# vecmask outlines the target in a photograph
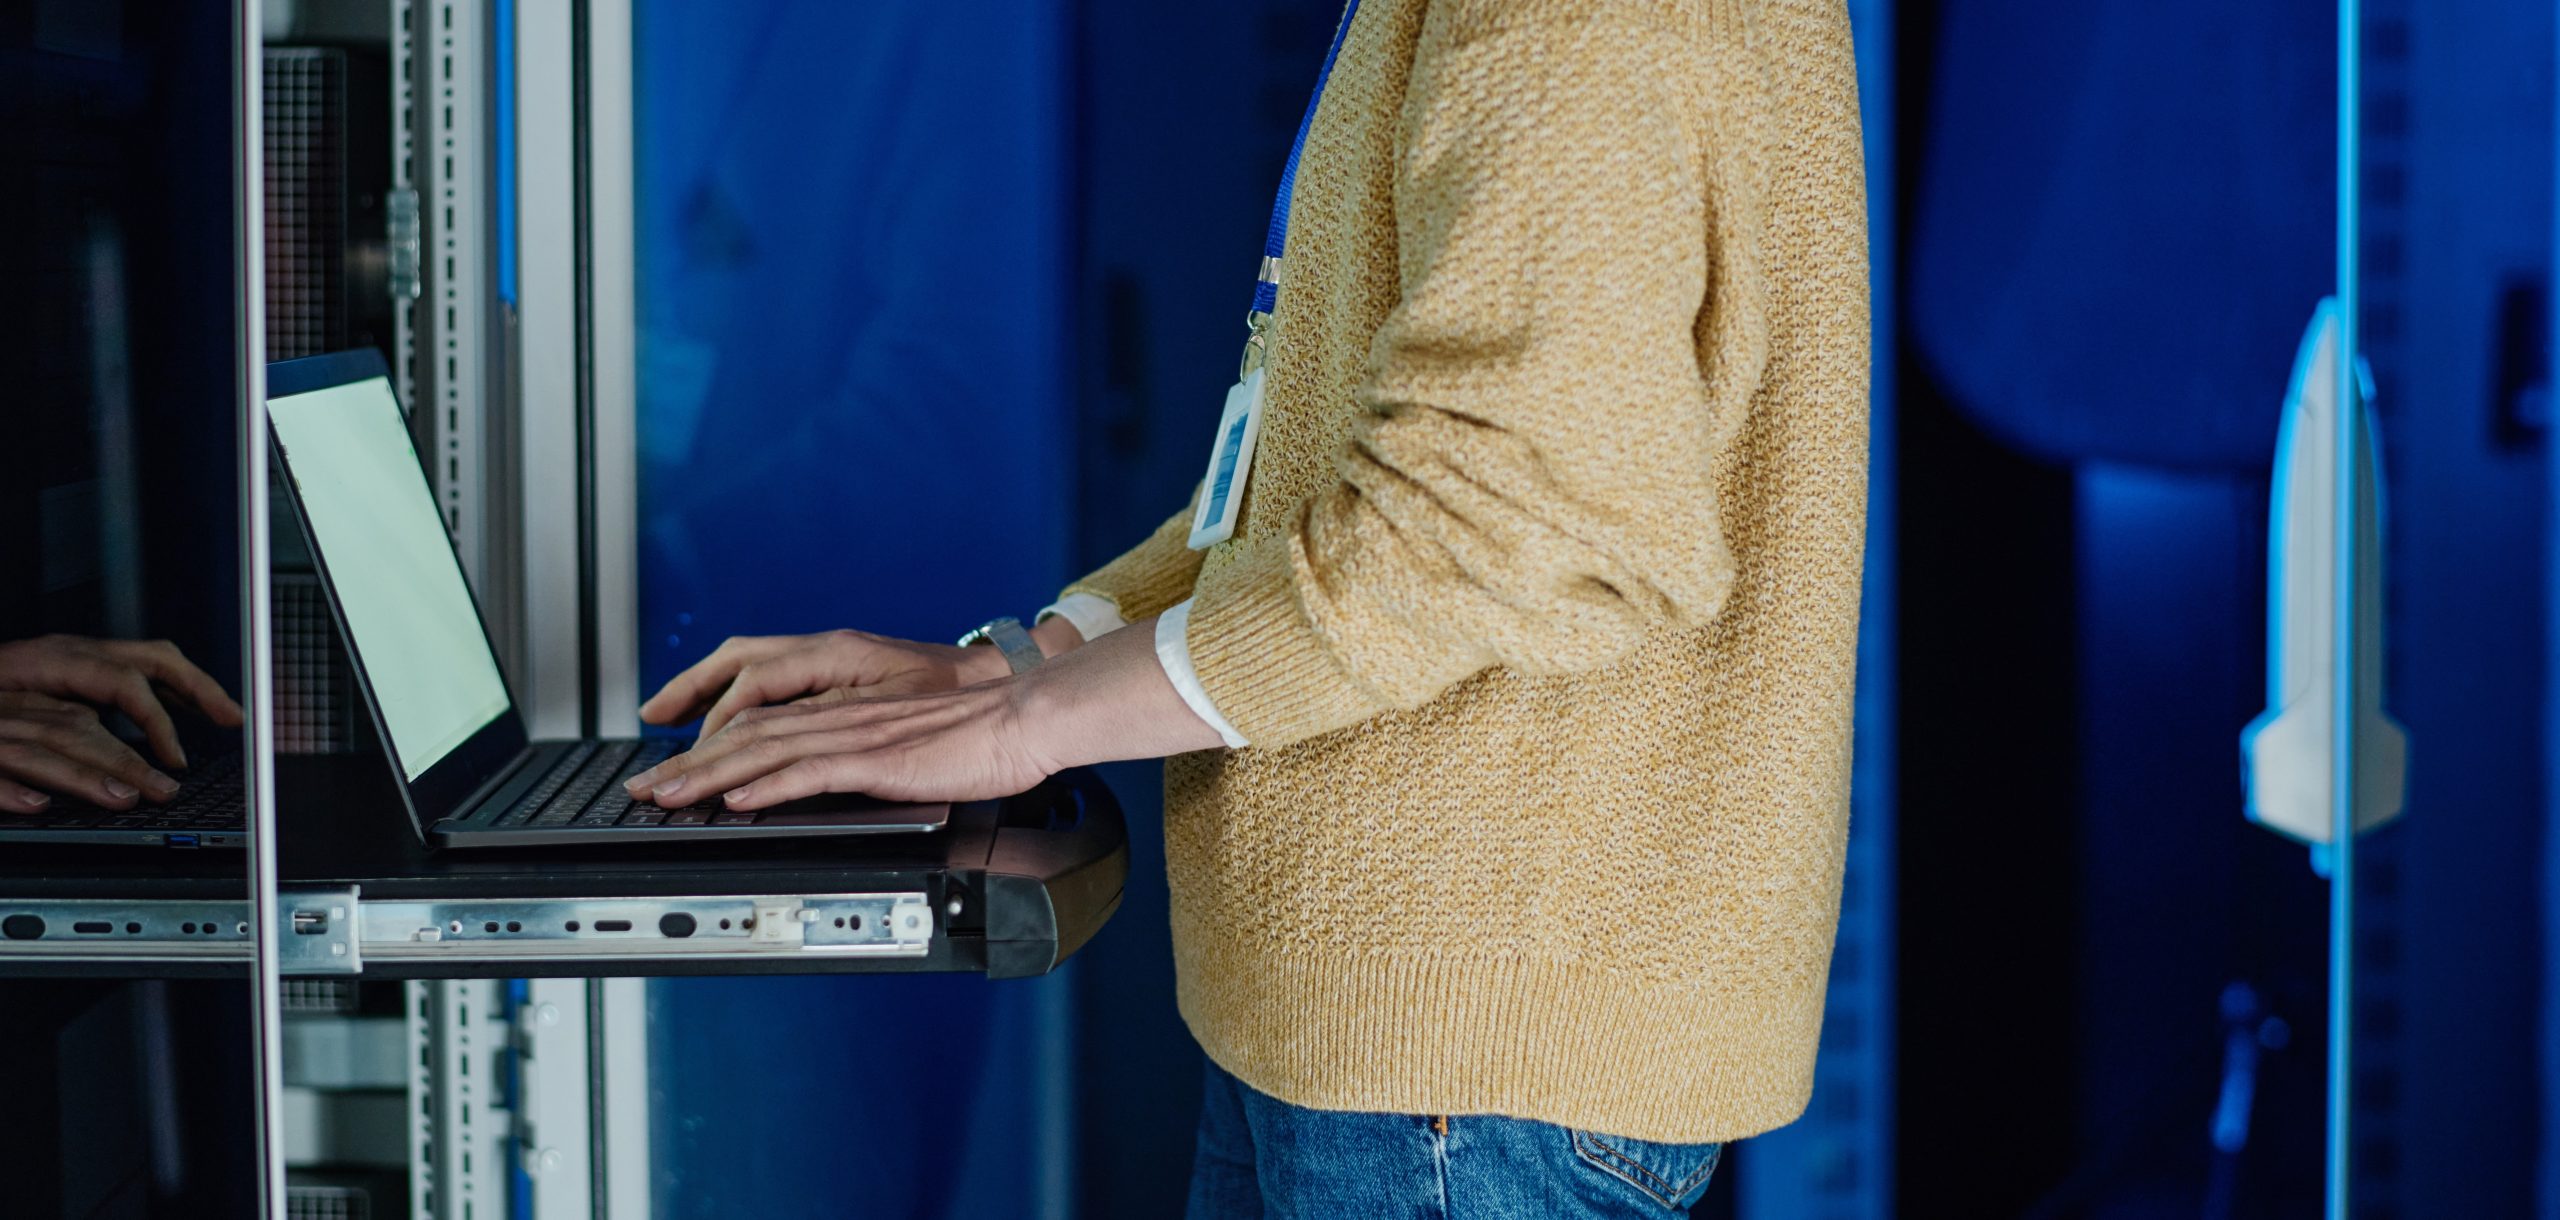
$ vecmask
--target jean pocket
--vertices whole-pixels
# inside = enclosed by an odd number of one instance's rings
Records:
[[[1688,1144],[1659,1143],[1568,1128],[1575,1154],[1585,1165],[1631,1187],[1666,1209],[1686,1209],[1702,1194],[1720,1160],[1723,1147],[1720,1143]]]

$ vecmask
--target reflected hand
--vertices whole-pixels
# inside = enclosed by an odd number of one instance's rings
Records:
[[[47,790],[111,809],[129,809],[143,792],[164,801],[178,792],[178,782],[153,767],[105,727],[96,711],[87,705],[22,691],[0,691],[0,811],[27,812],[41,811],[51,804]]]
[[[143,793],[163,801],[176,793],[178,785],[105,728],[95,708],[110,707],[122,712],[141,729],[152,753],[166,766],[183,768],[187,761],[161,690],[168,691],[224,728],[239,727],[243,711],[216,682],[166,641],[122,641],[53,635],[0,644],[0,808],[33,812],[50,801],[31,784],[113,809],[129,809]]]

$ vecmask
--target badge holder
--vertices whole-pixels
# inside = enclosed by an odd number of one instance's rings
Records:
[[[1239,380],[1228,390],[1187,544],[1196,551],[1231,539],[1239,516],[1242,493],[1249,477],[1265,402],[1265,372],[1263,358],[1263,332],[1268,316],[1257,311],[1248,315],[1249,338],[1241,362]]]

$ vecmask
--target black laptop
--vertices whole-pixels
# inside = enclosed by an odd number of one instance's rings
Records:
[[[440,514],[380,356],[370,349],[272,364],[267,371],[270,431],[291,502],[354,664],[355,676],[414,825],[431,844],[460,848],[926,832],[946,825],[949,806],[884,802],[856,795],[824,795],[746,813],[712,801],[668,809],[628,796],[622,782],[683,748],[667,739],[529,740]],[[119,813],[59,800],[49,813],[0,821],[0,840],[236,848],[245,840],[236,755],[197,770],[172,802]]]
[[[165,804],[142,800],[131,810],[120,811],[93,805],[74,797],[56,795],[44,810],[27,814],[0,814],[0,844],[47,843],[232,848],[244,846],[247,830],[238,748],[203,758],[179,777],[182,789]]]
[[[664,738],[531,741],[502,674],[378,353],[365,350],[273,364],[267,374],[270,429],[294,508],[348,646],[360,688],[412,816],[430,841],[449,848],[921,832],[945,826],[949,806],[891,803],[854,795],[820,796],[752,812],[732,812],[716,801],[668,809],[629,797],[622,783],[683,747]]]

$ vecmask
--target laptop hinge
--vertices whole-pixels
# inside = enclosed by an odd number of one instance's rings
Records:
[[[460,824],[473,822],[492,805],[510,805],[540,779],[542,773],[559,760],[560,751],[548,752],[548,761],[536,762],[545,759],[547,742],[529,742],[506,766],[439,817],[421,820],[431,834],[437,826],[448,822]]]

